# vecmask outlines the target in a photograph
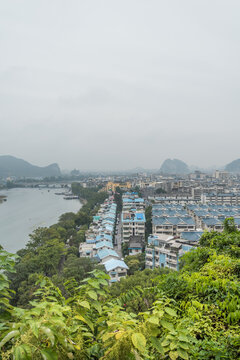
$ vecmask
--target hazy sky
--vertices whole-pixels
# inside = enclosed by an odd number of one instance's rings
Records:
[[[164,158],[178,158],[190,164],[202,166],[221,165],[240,157],[240,1],[223,0],[36,0],[0,0],[0,154],[9,154],[23,158],[37,165],[58,162],[62,169],[127,169],[136,167],[159,168]]]

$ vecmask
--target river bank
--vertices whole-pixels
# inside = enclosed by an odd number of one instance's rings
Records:
[[[7,190],[7,201],[2,201],[0,205],[0,243],[6,251],[15,252],[24,247],[29,240],[29,236],[37,227],[48,227],[58,222],[59,217],[66,212],[72,212],[77,213],[82,206],[82,202],[79,200],[64,200],[62,196],[57,196],[53,193],[57,190],[41,189],[19,188]],[[1,199],[6,195],[6,191],[1,190],[0,194]]]
[[[5,195],[0,195],[0,204],[5,201],[7,201],[7,196]]]

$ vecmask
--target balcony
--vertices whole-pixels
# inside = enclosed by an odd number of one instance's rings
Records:
[[[167,263],[176,265],[177,263],[177,259],[166,259],[166,261]]]

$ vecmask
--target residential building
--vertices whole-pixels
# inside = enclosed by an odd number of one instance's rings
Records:
[[[152,225],[153,233],[156,234],[165,234],[174,236],[175,235],[180,235],[181,232],[188,231],[192,231],[196,230],[196,226],[194,221],[192,217],[188,216],[182,217],[174,216],[170,216],[166,217],[163,216],[159,217],[153,217],[152,220]]]
[[[105,262],[114,258],[114,259],[118,259],[119,257],[117,253],[114,250],[105,248],[104,249],[98,250],[96,256],[97,260],[100,262],[105,263]]]
[[[122,202],[123,200],[123,211],[127,211],[133,209],[140,210],[144,210],[145,205],[144,204],[144,199],[140,198],[123,197]]]
[[[204,204],[211,203],[220,204],[239,205],[240,205],[240,193],[215,193],[211,192],[213,193],[205,193],[201,195],[201,202]]]
[[[110,277],[110,283],[116,282],[120,280],[121,278],[126,277],[128,268],[124,261],[117,259],[110,259],[103,263],[104,266],[106,271]]]
[[[88,257],[93,258],[94,256],[94,244],[83,242],[84,243],[80,243],[79,248],[79,256],[82,257]]]
[[[129,182],[124,183],[120,183],[108,182],[105,189],[106,191],[110,191],[115,192],[117,187],[121,188],[122,189],[130,189],[131,187],[131,183]]]
[[[141,236],[130,236],[128,244],[128,251],[129,255],[137,255],[142,253],[143,252],[144,244],[144,238]]]
[[[79,253],[80,257],[89,257],[94,258],[98,261],[105,266],[106,272],[110,274],[111,279],[110,282],[114,282],[119,280],[124,276],[126,276],[128,268],[124,261],[120,260],[118,255],[113,249],[113,241],[116,218],[116,205],[113,201],[113,197],[111,196],[102,204],[101,204],[98,212],[93,218],[93,220],[88,230],[85,235],[86,237],[86,242],[80,244],[79,249]]]
[[[204,232],[182,232],[179,238],[174,237],[163,234],[159,235],[155,234],[149,236],[148,241],[148,245],[145,251],[145,266],[152,269],[158,267],[169,268],[175,270],[179,270],[179,261],[181,256],[186,252],[198,246],[199,240],[203,233]]]
[[[132,236],[140,236],[144,238],[145,236],[145,221],[146,223],[145,217],[145,213],[142,211],[133,210],[129,211],[124,211],[122,212],[121,223],[122,221],[123,240],[124,242],[129,241],[131,235]]]

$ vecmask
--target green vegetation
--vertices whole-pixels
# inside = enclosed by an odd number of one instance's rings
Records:
[[[147,207],[146,206],[145,215],[146,219],[145,230],[145,239],[147,242],[147,240],[149,236],[152,232],[152,207],[151,205]]]
[[[109,287],[107,282],[108,276],[103,272],[96,269],[90,272],[89,276],[80,282],[69,278],[65,283],[62,292],[51,276],[57,263],[45,265],[49,276],[37,275],[32,281],[32,299],[26,309],[9,305],[12,294],[9,288],[10,276],[14,275],[14,257],[2,250],[0,254],[0,338],[1,360],[13,359],[17,360],[38,359],[122,360],[141,359],[147,360],[164,359],[196,359],[200,360],[227,359],[231,360],[240,358],[240,336],[239,332],[240,312],[240,261],[239,257],[240,239],[240,232],[236,230],[232,219],[225,221],[225,230],[221,233],[210,232],[203,235],[199,248],[185,254],[182,259],[182,269],[179,273],[165,269],[134,271],[134,274]],[[28,245],[36,247],[38,243],[47,244],[39,237],[35,237],[35,242]],[[56,239],[54,232],[50,241]],[[40,250],[44,257],[45,248]]]
[[[166,194],[166,191],[165,190],[161,188],[157,188],[155,191],[155,194]]]
[[[136,271],[139,271],[144,270],[145,266],[145,255],[144,253],[140,253],[142,254],[132,255],[126,256],[124,259],[125,263],[127,264],[129,268],[128,273],[129,275],[133,275]]]
[[[136,186],[132,188],[131,191],[132,192],[136,192],[139,197],[141,198],[142,197],[142,193],[140,187],[138,186]]]
[[[116,191],[114,195],[114,200],[117,206],[117,213],[120,213],[122,210],[122,205],[123,207],[122,200],[122,196],[123,192],[121,188],[119,186],[118,188],[117,186]]]

